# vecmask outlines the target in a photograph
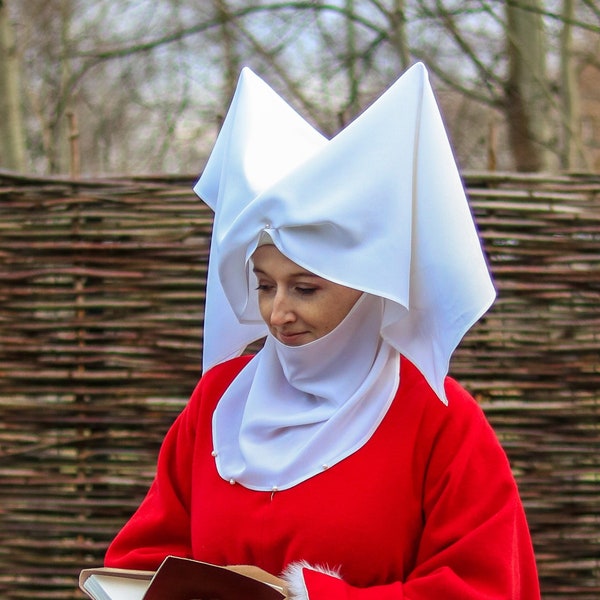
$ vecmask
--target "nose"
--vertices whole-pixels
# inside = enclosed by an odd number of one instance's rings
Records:
[[[294,321],[296,317],[293,308],[293,304],[287,294],[283,291],[278,290],[273,299],[270,316],[270,324],[275,327],[280,327]]]

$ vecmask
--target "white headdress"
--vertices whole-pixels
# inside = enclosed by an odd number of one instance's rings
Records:
[[[495,293],[445,129],[423,64],[413,66],[359,117],[331,140],[325,139],[250,70],[244,68],[230,108],[209,161],[194,191],[215,210],[205,316],[204,369],[241,353],[248,344],[268,333],[259,313],[249,259],[265,228],[281,252],[299,265],[327,279],[384,298],[381,337],[418,367],[442,401],[446,402],[443,385],[452,353],[465,333],[493,302]]]

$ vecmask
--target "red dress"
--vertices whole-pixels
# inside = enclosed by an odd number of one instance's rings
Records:
[[[212,452],[211,415],[221,395],[250,357],[242,357],[219,365],[203,375],[188,404],[166,436],[159,458],[156,477],[144,501],[107,550],[106,566],[155,569],[166,555],[173,554],[219,564],[253,564],[277,575],[290,563],[301,560],[339,570],[341,579],[313,571],[303,570],[310,600],[460,600],[539,599],[539,591],[536,567],[529,533],[517,488],[505,454],[482,412],[470,395],[449,377],[445,385],[450,406],[443,406],[413,364],[402,358],[399,389],[388,413],[370,440],[354,454],[293,488],[273,493],[252,491],[218,476]]]

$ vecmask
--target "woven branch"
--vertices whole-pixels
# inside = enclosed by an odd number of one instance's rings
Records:
[[[4,599],[81,598],[75,579],[80,568],[100,564],[107,544],[141,500],[153,475],[156,455],[164,433],[184,405],[200,374],[204,296],[212,212],[191,193],[193,178],[175,176],[77,181],[21,176],[0,172],[0,488],[0,597]],[[523,497],[535,545],[545,600],[600,598],[600,424],[600,177],[473,173],[465,176],[470,200],[499,293],[495,305],[464,339],[453,358],[451,372],[473,393],[486,412],[508,454]]]

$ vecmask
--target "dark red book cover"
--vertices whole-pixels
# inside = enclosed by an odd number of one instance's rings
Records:
[[[146,600],[281,600],[286,597],[282,592],[269,584],[235,572],[227,568],[183,558],[170,556],[165,559],[156,573],[143,599]]]

